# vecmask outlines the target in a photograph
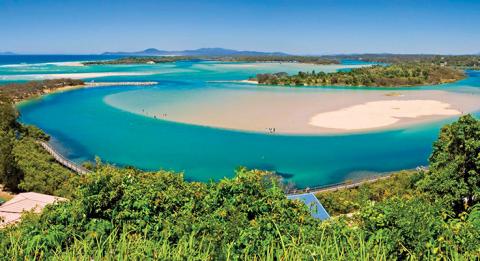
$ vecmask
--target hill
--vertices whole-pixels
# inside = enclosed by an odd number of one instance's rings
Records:
[[[287,56],[288,54],[280,52],[269,52],[247,51],[242,51],[230,49],[218,48],[203,48],[191,50],[172,51],[160,50],[153,48],[149,48],[142,51],[130,52],[106,52],[101,55],[114,55],[137,56],[224,56],[228,55],[239,56]]]

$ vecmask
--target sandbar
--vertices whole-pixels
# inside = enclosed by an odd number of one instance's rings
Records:
[[[403,118],[415,118],[427,116],[448,116],[461,115],[460,111],[451,108],[450,104],[434,100],[387,100],[385,101],[373,101],[358,105],[356,105],[338,110],[320,113],[311,118],[309,124],[318,127],[346,130],[358,130],[371,129],[388,126],[397,123]]]
[[[480,94],[457,93],[438,90],[409,90],[401,91],[395,96],[388,95],[392,91],[384,90],[367,91],[363,90],[331,90],[279,88],[242,88],[238,87],[179,90],[143,89],[112,94],[104,97],[104,102],[118,109],[161,120],[227,129],[273,134],[306,135],[357,133],[385,129],[396,129],[411,125],[427,123],[458,116],[463,113],[480,111]]]

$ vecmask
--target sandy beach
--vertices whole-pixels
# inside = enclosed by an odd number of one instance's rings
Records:
[[[404,118],[412,119],[429,116],[448,116],[461,115],[460,111],[451,108],[450,104],[434,100],[387,100],[385,101],[374,101],[333,111],[320,113],[311,118],[309,124],[318,127],[346,130],[360,130],[373,129],[392,125],[400,121]]]
[[[86,66],[81,62],[60,62],[56,63],[52,63],[52,64],[60,66],[77,67],[81,67]]]
[[[401,91],[397,94],[392,96],[390,91],[351,91],[332,90],[326,91],[303,89],[287,89],[277,90],[247,88],[243,90],[217,89],[213,90],[193,91],[187,95],[183,92],[174,92],[164,93],[156,91],[145,93],[135,91],[109,95],[103,100],[108,104],[119,109],[162,120],[229,129],[266,133],[306,135],[351,133],[385,129],[394,129],[416,124],[420,124],[457,116],[461,114],[480,110],[480,96],[435,90],[413,90]],[[158,102],[163,100],[168,100],[168,102]]]

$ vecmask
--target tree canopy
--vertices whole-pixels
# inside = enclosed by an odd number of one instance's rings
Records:
[[[433,146],[433,151],[429,160],[430,162],[429,171],[425,173],[425,179],[421,181],[420,186],[432,198],[454,208],[457,212],[461,212],[479,202],[480,198],[480,121],[469,115],[464,115],[457,121],[442,128],[438,139]]]
[[[299,72],[298,74],[289,76],[284,73],[266,74],[259,74],[252,80],[257,80],[259,84],[276,85],[299,86],[360,86],[383,87],[415,86],[422,85],[432,85],[452,82],[462,79],[466,76],[462,71],[448,67],[434,65],[418,64],[394,64],[389,66],[378,65],[360,68],[356,68],[346,71],[341,71],[332,73],[316,72]]]

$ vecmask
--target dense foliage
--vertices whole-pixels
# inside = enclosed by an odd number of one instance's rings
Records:
[[[356,212],[363,207],[369,205],[371,201],[380,202],[392,197],[413,197],[418,195],[415,185],[416,182],[423,177],[423,174],[416,171],[401,171],[390,176],[390,178],[376,181],[371,183],[365,183],[358,187],[324,192],[315,194],[325,208],[328,209],[329,213],[334,215],[345,214]]]
[[[434,200],[443,202],[447,206],[451,206],[458,214],[470,207],[480,202],[480,121],[469,115],[460,118],[457,122],[443,127],[438,139],[433,146],[433,152],[430,158],[430,170],[425,173],[425,179],[420,182],[421,188]]]
[[[0,183],[4,184],[4,189],[16,192],[21,191],[32,191],[49,194],[61,195],[63,196],[71,194],[72,189],[73,173],[60,165],[36,142],[39,140],[48,140],[49,137],[36,127],[32,126],[25,126],[20,124],[16,121],[18,114],[11,100],[3,96],[0,96],[0,134]]]
[[[64,87],[71,86],[83,85],[84,83],[82,80],[65,78],[63,79],[54,79],[38,81],[31,81],[24,83],[12,83],[0,86],[0,96],[8,97],[15,101],[19,101],[44,94],[51,91]]]
[[[181,175],[168,172],[145,173],[129,169],[119,169],[101,165],[93,175],[85,176],[74,199],[46,209],[41,216],[26,219],[18,226],[0,232],[0,253],[7,257],[22,259],[26,257],[51,257],[68,253],[72,247],[89,255],[99,248],[100,256],[121,255],[121,245],[111,245],[108,253],[101,243],[111,241],[127,244],[140,240],[139,249],[124,249],[137,253],[142,251],[143,258],[160,258],[166,255],[164,247],[183,258],[203,255],[205,259],[225,260],[269,255],[286,256],[296,253],[295,257],[300,259],[304,257],[336,259],[367,259],[370,255],[377,258],[385,255],[377,245],[365,241],[362,231],[348,229],[345,223],[322,223],[312,218],[303,203],[287,200],[275,177],[262,172],[239,170],[234,178],[208,184],[185,181]],[[89,249],[79,250],[75,244],[86,244]],[[354,248],[364,248],[362,253]]]
[[[124,57],[112,60],[91,61],[87,62],[83,62],[84,65],[109,65],[130,64],[152,64],[165,63],[181,61],[199,60],[202,57],[188,56],[133,56],[131,57]]]
[[[257,80],[260,84],[275,85],[304,86],[370,86],[387,87],[406,86],[429,85],[446,83],[456,81],[464,78],[465,76],[463,72],[452,68],[441,66],[418,64],[397,64],[399,65],[379,66],[381,65],[353,69],[349,71],[341,71],[333,73],[315,72],[300,72],[296,75],[289,76],[283,73],[278,74],[258,74],[253,80]]]
[[[473,69],[477,70],[480,69],[480,55],[437,55],[415,54],[360,54],[358,55],[345,55],[325,56],[325,58],[334,59],[340,59],[359,60],[364,61],[386,63],[390,64],[409,63],[419,63],[437,65],[449,66],[464,69]]]
[[[361,227],[367,235],[367,239],[382,242],[387,252],[391,258],[404,259],[415,257],[422,259],[441,259],[456,260],[480,258],[480,226],[472,221],[472,217],[479,216],[478,209],[472,209],[468,212],[464,212],[460,218],[453,218],[450,212],[441,205],[426,200],[420,196],[411,198],[405,197],[394,197],[378,203],[374,202],[360,210],[359,221]]]
[[[294,62],[299,63],[320,64],[340,64],[339,60],[335,59],[330,59],[319,56],[296,56],[288,55],[286,56],[240,56],[220,57],[215,59],[222,61],[239,62]]]
[[[18,184],[23,177],[23,176],[17,165],[17,161],[13,152],[15,141],[16,130],[18,127],[17,120],[18,114],[10,99],[6,97],[0,96],[0,167],[0,182],[5,189],[14,191],[18,190]]]

